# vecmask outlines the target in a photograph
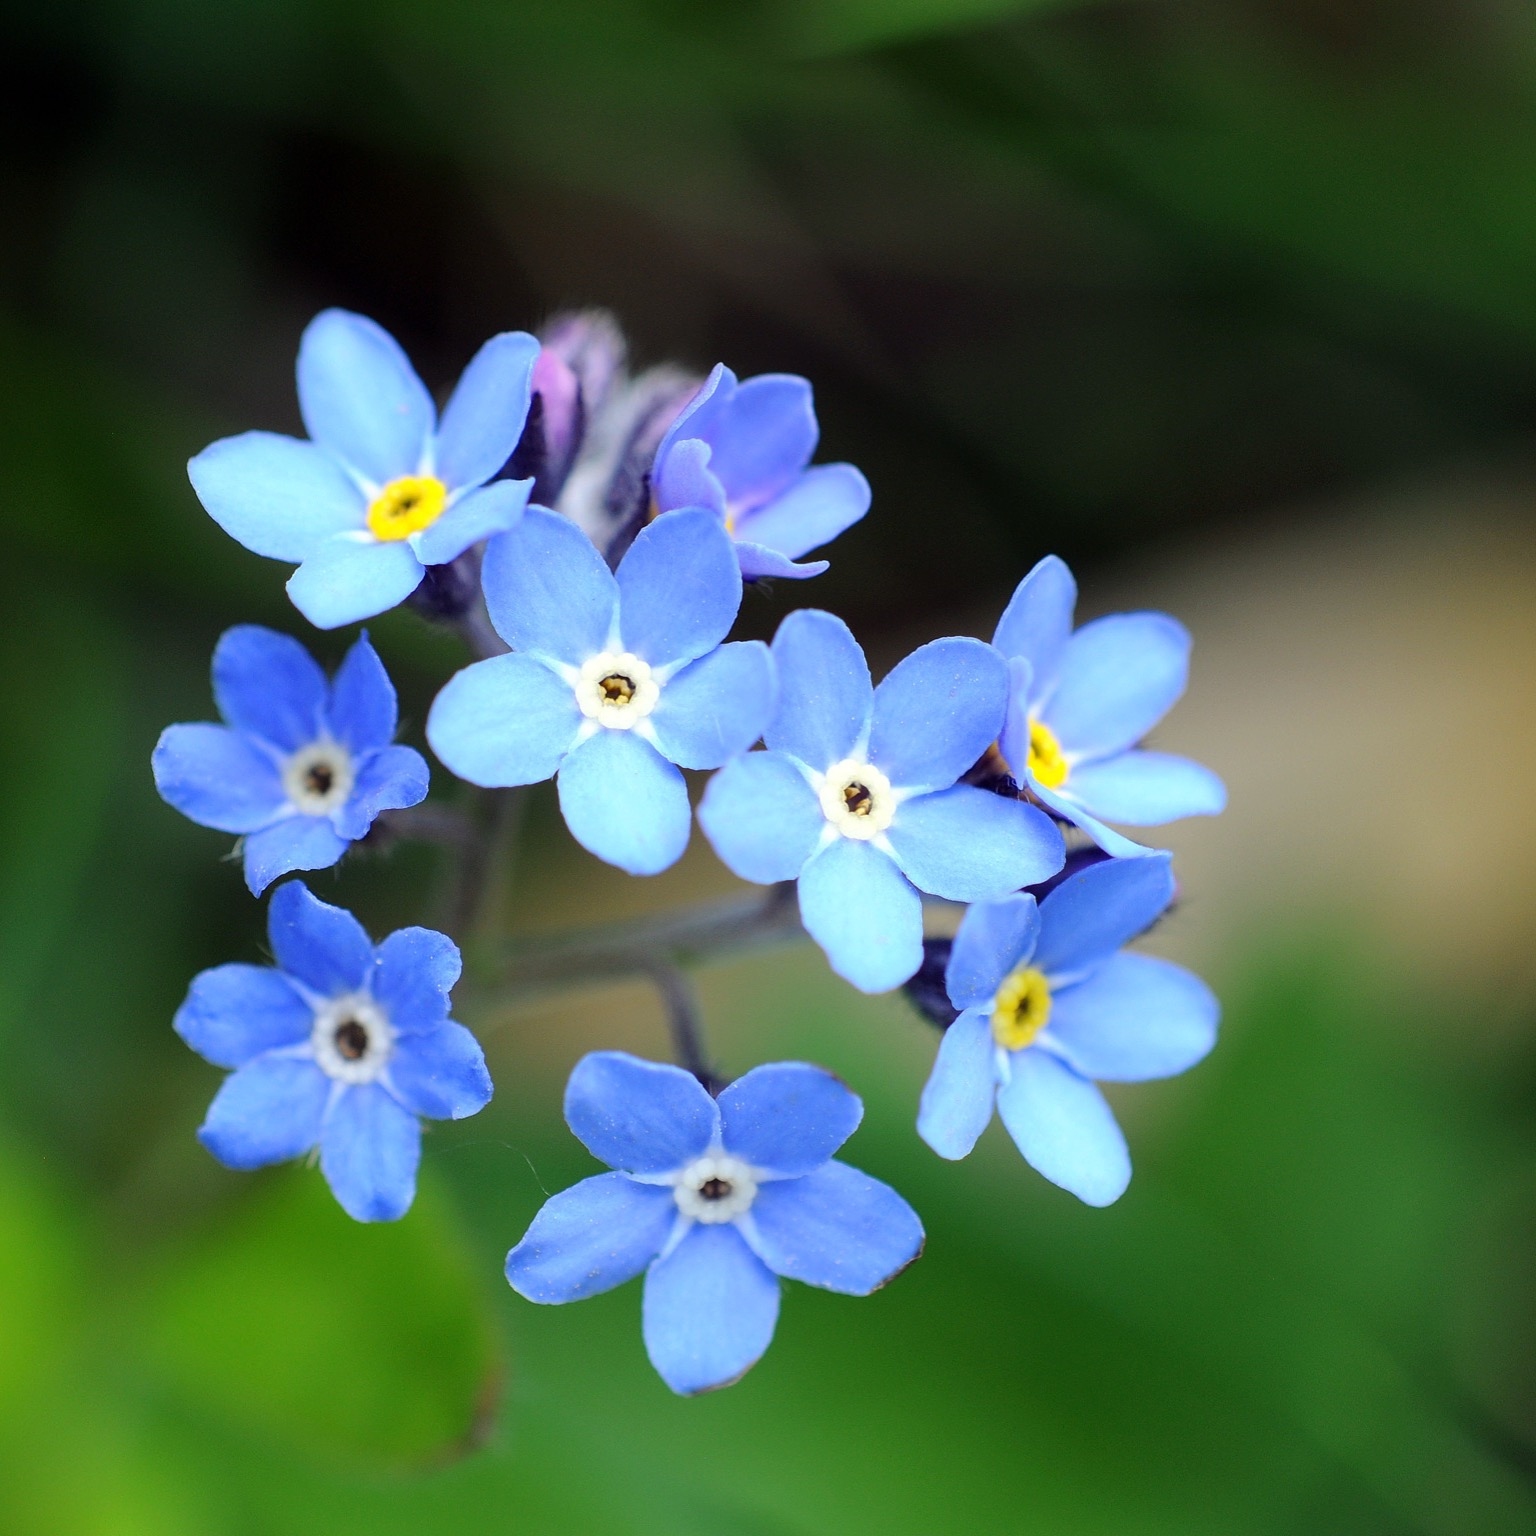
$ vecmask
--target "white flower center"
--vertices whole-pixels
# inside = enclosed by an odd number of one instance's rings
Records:
[[[818,795],[824,816],[840,835],[857,840],[872,840],[891,826],[897,806],[897,799],[886,776],[874,765],[847,758],[829,768],[819,784]]]
[[[382,1072],[392,1052],[394,1032],[385,1013],[370,995],[354,992],[332,999],[316,1012],[311,1040],[316,1062],[332,1079],[351,1084],[371,1083]]]
[[[294,752],[284,765],[282,776],[284,790],[291,803],[303,814],[316,816],[329,814],[346,803],[355,782],[355,771],[351,756],[345,747],[335,741],[317,741]]]
[[[674,1186],[674,1198],[682,1214],[704,1224],[721,1224],[732,1220],[750,1209],[757,1192],[757,1182],[753,1170],[748,1164],[724,1154],[703,1156],[685,1167],[678,1176]]]
[[[590,658],[582,665],[574,686],[576,702],[584,716],[609,729],[629,729],[651,713],[659,699],[660,687],[647,663],[631,653],[605,652]]]

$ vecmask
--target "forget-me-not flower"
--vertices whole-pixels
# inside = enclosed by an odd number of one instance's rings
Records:
[[[320,628],[333,628],[378,614],[399,604],[419,586],[427,566],[448,563],[479,541],[513,526],[525,507],[532,481],[490,481],[506,464],[524,429],[538,341],[523,332],[502,333],[483,345],[463,374],[439,421],[433,400],[396,341],[373,321],[336,308],[318,314],[303,333],[297,370],[300,409],[309,440],[256,430],[215,442],[190,461],[188,474],[205,509],[232,537],[257,554],[299,565],[286,587],[298,610]]]
[[[248,888],[256,895],[285,873],[331,867],[384,810],[414,806],[426,796],[429,776],[426,761],[412,748],[392,744],[397,724],[396,691],[366,634],[351,647],[331,683],[303,645],[288,635],[248,624],[225,632],[215,650],[212,669],[215,700],[225,723],[173,724],[162,733],[151,761],[157,789],[166,801],[198,824],[241,836]]]
[[[784,619],[771,646],[779,679],[779,707],[764,736],[769,751],[738,756],[710,781],[700,808],[700,822],[721,859],[739,876],[762,884],[797,879],[801,919],[839,974],[867,993],[888,990],[907,980],[922,963],[921,892],[965,902],[993,899],[1051,876],[1064,862],[1063,840],[1053,821],[1032,806],[957,782],[995,739],[1006,706],[1007,666],[995,649],[971,638],[944,638],[917,649],[873,689],[863,652],[842,620],[818,610],[800,610]]]
[[[1072,631],[1077,588],[1068,567],[1056,556],[1042,559],[1019,585],[998,623],[993,642],[1010,663],[1010,700],[999,747],[1016,781],[1050,809],[1081,828],[1111,855],[1140,855],[1146,849],[1102,824],[1107,820],[1134,826],[1157,826],[1186,816],[1217,814],[1226,806],[1225,786],[1213,772],[1190,759],[1136,747],[1181,696],[1186,686],[1191,642],[1186,628],[1166,614],[1150,612],[1106,616]]]
[[[689,839],[691,813],[681,768],[714,768],[758,739],[773,707],[772,659],[762,642],[723,643],[740,605],[743,584],[729,539],[710,512],[696,508],[665,514],[643,530],[613,573],[580,528],[559,515],[534,506],[515,529],[491,542],[481,580],[491,621],[514,653],[475,663],[449,680],[431,708],[426,735],[439,758],[459,777],[488,788],[530,784],[556,775],[560,807],[573,836],[593,854],[633,874],[656,874],[679,859]]]
[[[268,932],[276,968],[230,963],[200,973],[175,1018],[176,1031],[193,1049],[217,1066],[233,1069],[210,1106],[198,1138],[225,1166],[245,1170],[302,1157],[318,1146],[321,1169],[342,1208],[359,1221],[392,1220],[404,1214],[413,1200],[420,1147],[419,1116],[456,1120],[478,1112],[493,1092],[481,1049],[471,1032],[449,1018],[449,994],[461,971],[459,950],[444,934],[418,927],[397,930],[376,947],[352,914],[318,900],[298,881],[280,887],[270,902]]]
[[[917,1129],[943,1158],[965,1158],[996,1110],[1025,1158],[1038,1172],[1092,1206],[1114,1202],[1130,1182],[1131,1165],[1124,1137],[1095,1081],[1140,1081],[1176,1075],[1203,1059],[1215,1042],[1220,1005],[1202,980],[1169,961],[1121,949],[1162,915],[1175,894],[1170,855],[1102,861],[1068,877],[1039,904],[1027,893],[972,906],[961,921],[945,975],[950,1000],[960,1012],[943,1037],[933,1071],[923,1091]]]
[[[870,486],[856,467],[843,463],[807,467],[820,433],[807,380],[787,374],[760,375],[739,384],[733,371],[719,364],[659,444],[652,475],[652,497],[659,512],[686,506],[707,506],[721,519],[736,544],[742,572],[749,578],[770,576],[811,577],[828,568],[825,560],[796,564],[801,556],[827,543],[866,514],[871,500]]]
[[[801,1062],[762,1065],[726,1087],[715,1100],[687,1071],[613,1051],[584,1056],[572,1074],[564,1100],[567,1123],[592,1154],[617,1171],[591,1177],[551,1198],[506,1260],[507,1279],[522,1296],[539,1303],[568,1303],[607,1291],[645,1271],[642,1332],[651,1363],[674,1392],[691,1395],[733,1383],[761,1357],[774,1335],[782,1276],[844,1294],[867,1295],[889,1281],[920,1254],[924,1229],[910,1205],[890,1187],[832,1157],[862,1119],[862,1101],[829,1072]]]

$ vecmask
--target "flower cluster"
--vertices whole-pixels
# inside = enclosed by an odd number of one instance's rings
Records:
[[[257,431],[214,443],[190,462],[191,482],[210,516],[253,553],[297,565],[287,589],[300,614],[327,630],[406,605],[461,632],[477,657],[445,682],[427,714],[426,741],[451,775],[494,794],[553,778],[564,822],[583,849],[633,876],[656,875],[683,856],[695,815],[685,772],[708,773],[695,814],[713,851],[742,880],[775,887],[763,916],[793,910],[836,974],[870,994],[903,987],[944,1033],[917,1115],[918,1133],[942,1158],[965,1158],[996,1110],[1028,1163],[1090,1205],[1107,1205],[1127,1188],[1130,1155],[1098,1084],[1181,1073],[1214,1044],[1219,1007],[1202,981],[1170,963],[1127,949],[1174,901],[1171,860],[1119,832],[1222,809],[1221,782],[1205,767],[1140,745],[1186,686],[1190,637],[1165,614],[1112,615],[1073,630],[1076,584],[1063,562],[1048,556],[1020,582],[990,641],[949,636],[918,647],[875,685],[861,646],[840,618],[810,607],[787,613],[770,643],[731,639],[747,582],[819,575],[828,561],[806,559],[865,517],[871,488],[850,464],[811,464],[819,436],[809,383],[797,376],[628,372],[618,328],[596,313],[492,338],[472,360],[441,414],[396,342],[369,319],[331,309],[304,331],[297,371],[305,440]],[[860,1296],[888,1282],[922,1251],[920,1218],[891,1188],[833,1157],[863,1116],[859,1097],[819,1066],[778,1061],[726,1082],[711,1069],[673,949],[638,959],[664,988],[681,1065],[598,1051],[576,1063],[565,1097],[569,1128],[609,1169],[550,1199],[506,1259],[511,1286],[540,1304],[581,1300],[644,1273],[643,1337],[656,1371],[677,1393],[731,1383],[766,1350],[777,1320],[781,1277]],[[174,1027],[227,1076],[198,1134],[219,1161],[242,1170],[313,1154],[343,1209],[357,1220],[396,1220],[412,1204],[422,1121],[475,1114],[492,1096],[481,1046],[448,1014],[461,956],[446,934],[406,927],[374,946],[356,919],[289,880],[269,898],[270,967],[226,964],[196,977]],[[168,727],[152,759],[160,795],[196,823],[241,837],[246,882],[257,897],[289,873],[332,867],[382,821],[396,837],[431,823],[426,760],[396,736],[396,691],[365,634],[330,678],[291,636],[244,625],[224,634],[213,655],[214,696],[223,722]],[[925,914],[964,906],[953,941],[925,936]]]

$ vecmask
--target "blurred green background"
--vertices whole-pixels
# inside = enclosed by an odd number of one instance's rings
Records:
[[[955,1531],[1080,1536],[1492,1536],[1536,1530],[1536,614],[1536,13],[1516,0],[517,0],[57,0],[45,7],[0,2],[0,496],[8,557],[0,674],[0,1522],[4,1536],[265,1536],[461,1532],[786,1536]],[[811,591],[753,593],[745,622],[761,634],[797,601],[843,612],[883,661],[941,632],[984,633],[1019,574],[1050,548],[1078,566],[1086,611],[1167,605],[1196,630],[1194,688],[1159,738],[1226,773],[1234,807],[1220,822],[1172,829],[1188,897],[1155,946],[1204,970],[1226,1001],[1224,1044],[1186,1080],[1119,1093],[1138,1173],[1116,1208],[1089,1212],[1030,1174],[995,1129],[965,1165],[930,1157],[910,1125],[934,1039],[900,999],[856,996],[808,949],[707,970],[701,983],[725,1068],[799,1054],[848,1075],[869,1106],[849,1156],[911,1197],[931,1234],[923,1262],[868,1302],[790,1288],[775,1347],[740,1386],[697,1402],[674,1401],[644,1363],[635,1286],[566,1310],[525,1305],[500,1280],[501,1260],[545,1195],[594,1169],[558,1119],[560,1081],[586,1048],[664,1049],[655,999],[623,986],[515,1011],[466,986],[460,1011],[487,1043],[498,1095],[483,1115],[430,1133],[418,1208],[387,1229],[349,1224],[310,1169],[228,1174],[192,1138],[218,1075],[175,1041],[168,1021],[197,968],[262,955],[262,921],[220,839],[155,800],[147,756],[164,723],[208,716],[207,653],[224,626],[253,619],[303,633],[273,566],[225,540],[195,505],[181,466],[211,437],[252,426],[297,430],[291,362],[303,321],[330,302],[366,310],[395,331],[439,390],[486,335],[582,303],[616,308],[640,360],[801,371],[815,380],[826,456],[862,465],[876,502]],[[657,881],[630,881],[581,854],[535,794],[521,852],[474,942],[692,901],[733,887],[702,846]],[[382,932],[434,912],[443,878],[430,853],[403,848],[312,882]],[[400,683],[411,740],[459,650],[408,614],[373,626]],[[333,664],[349,637],[304,635]]]

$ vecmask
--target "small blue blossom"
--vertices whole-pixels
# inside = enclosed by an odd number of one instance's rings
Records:
[[[1097,863],[1067,878],[1038,905],[1028,893],[970,907],[957,934],[945,976],[951,1003],[961,1011],[946,1032],[922,1097],[917,1129],[940,1156],[957,1160],[968,1154],[996,1110],[1025,1158],[1042,1175],[1092,1206],[1109,1205],[1123,1193],[1132,1172],[1125,1140],[1095,1081],[1140,1081],[1176,1075],[1203,1059],[1215,1042],[1220,1005],[1200,978],[1165,960],[1121,949],[1158,919],[1175,894],[1169,854],[1159,854]]]
[[[712,769],[757,740],[773,708],[773,671],[768,648],[759,642],[722,644],[741,605],[742,581],[729,540],[712,514],[700,508],[668,513],[644,528],[613,573],[581,530],[561,516],[537,507],[487,549],[481,578],[491,621],[514,653],[473,664],[450,679],[431,708],[426,734],[436,754],[457,776],[487,788],[528,784],[556,776],[561,809],[573,837],[596,856],[635,875],[658,873],[679,859],[689,839],[691,812],[681,768]]]
[[[198,1138],[222,1164],[242,1171],[302,1157],[318,1146],[321,1168],[340,1205],[358,1221],[397,1220],[413,1201],[420,1148],[419,1116],[453,1120],[477,1113],[493,1092],[481,1049],[471,1032],[449,1018],[449,994],[461,971],[460,952],[446,935],[422,928],[403,928],[375,946],[352,914],[318,900],[298,881],[280,887],[269,904],[269,940],[276,968],[230,963],[198,974],[173,1024],[177,1032],[200,1056],[232,1071],[210,1106]]]
[[[1008,667],[993,648],[970,638],[941,639],[917,649],[873,689],[865,656],[845,624],[825,611],[801,610],[783,620],[772,646],[779,682],[779,708],[764,737],[769,751],[738,756],[713,778],[700,805],[700,822],[721,859],[739,876],[762,884],[797,879],[801,920],[839,974],[867,993],[898,987],[918,969],[922,958],[921,892],[963,902],[993,899],[1049,877],[1064,863],[1064,842],[1053,821],[1030,805],[957,782],[997,737],[1006,703]]]
[[[842,463],[807,468],[819,436],[809,383],[798,375],[763,374],[739,384],[731,370],[719,364],[661,441],[651,478],[655,507],[662,512],[685,506],[706,506],[720,517],[735,543],[744,576],[811,577],[827,569],[828,561],[796,562],[802,555],[827,543],[866,514],[872,497],[868,483],[856,467]]]
[[[593,1155],[617,1171],[591,1177],[548,1200],[506,1262],[507,1279],[530,1301],[552,1304],[579,1300],[611,1289],[644,1272],[643,1335],[650,1361],[670,1388],[684,1395],[730,1385],[755,1364],[770,1344],[779,1312],[779,1276],[849,1295],[868,1295],[917,1258],[924,1242],[921,1222],[906,1201],[889,1187],[832,1157],[862,1119],[862,1101],[830,1073],[802,1062],[761,1065],[724,1089],[716,1101],[689,1072],[615,1051],[584,1056],[572,1074],[565,1097],[566,1122]]]
[[[315,317],[301,339],[297,375],[300,408],[309,441],[259,430],[216,441],[189,462],[189,477],[204,507],[227,533],[258,555],[299,564],[286,589],[299,611],[320,628],[333,628],[390,610],[416,590],[428,566],[448,563],[474,544],[514,525],[527,501],[532,481],[492,481],[519,442],[530,405],[530,377],[540,346],[525,332],[502,333],[485,344],[470,362],[439,420],[432,399],[396,341],[372,320],[333,308]]]
[[[366,634],[352,646],[331,683],[301,643],[286,635],[249,624],[226,631],[215,649],[212,672],[215,701],[226,724],[176,724],[163,731],[151,761],[161,798],[200,825],[243,836],[244,877],[255,895],[285,873],[331,867],[383,810],[414,806],[426,796],[429,776],[426,761],[412,748],[392,744],[397,724],[396,691]]]
[[[1107,852],[1119,856],[1144,854],[1146,849],[1102,824],[1106,820],[1133,826],[1157,826],[1186,816],[1218,814],[1226,805],[1226,792],[1219,777],[1188,758],[1135,748],[1180,697],[1186,687],[1191,641],[1185,628],[1166,614],[1149,612],[1106,616],[1073,631],[1076,585],[1065,563],[1048,555],[1022,580],[999,621],[993,642],[1010,664],[1010,700],[999,747],[1016,781],[1050,809],[1082,829]]]

